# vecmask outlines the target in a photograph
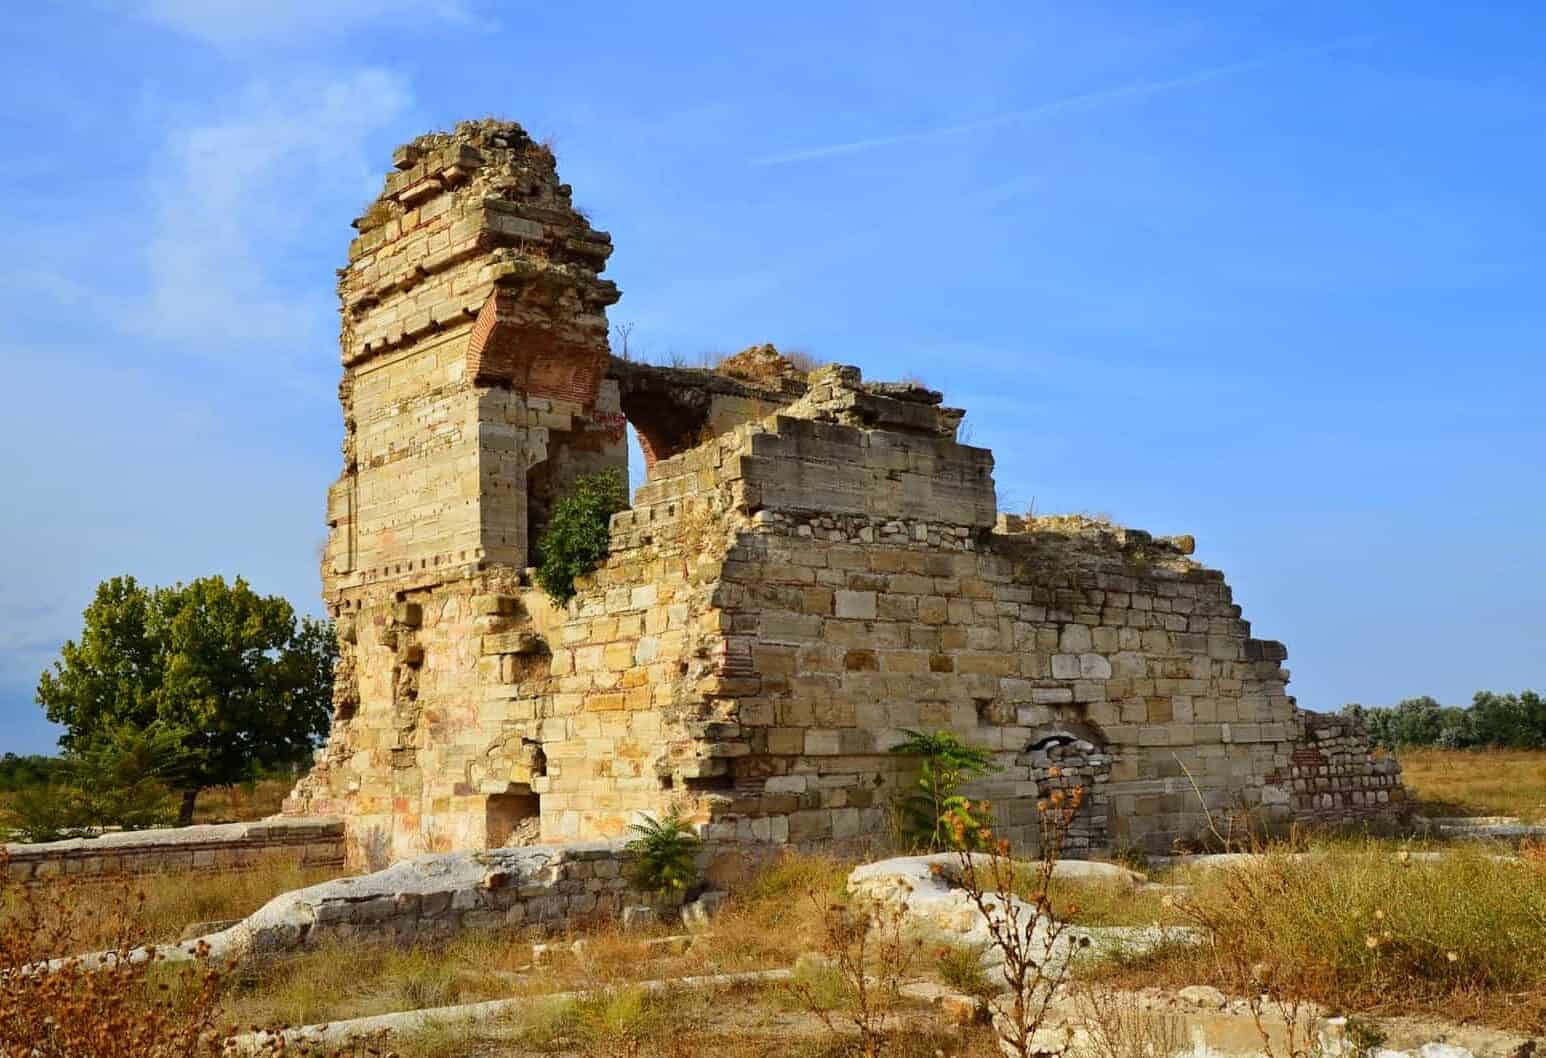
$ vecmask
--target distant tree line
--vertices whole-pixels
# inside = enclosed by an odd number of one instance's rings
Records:
[[[1476,692],[1470,707],[1444,706],[1429,696],[1405,699],[1392,706],[1365,706],[1354,703],[1343,706],[1341,713],[1362,723],[1376,745],[1393,750],[1406,747],[1546,749],[1546,699],[1532,689],[1517,693],[1499,694],[1489,691]]]
[[[10,793],[46,784],[58,775],[61,763],[59,758],[45,755],[23,755],[7,752],[0,759],[0,793]]]

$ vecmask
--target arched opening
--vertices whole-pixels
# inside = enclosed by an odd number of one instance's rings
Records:
[[[630,421],[626,426],[629,492],[631,497],[647,479],[647,471],[640,438],[636,427]]]
[[[1110,848],[1109,789],[1112,758],[1098,734],[1092,730],[1054,729],[1038,733],[1016,759],[1016,765],[1025,769],[1026,778],[1035,783],[1037,801],[1066,800],[1079,791],[1080,803],[1063,839],[1062,855],[1069,858],[1083,858]]]
[[[704,441],[707,424],[707,398],[700,393],[689,390],[674,395],[668,391],[636,390],[623,392],[621,403],[623,414],[637,436],[645,480],[659,460],[668,459]]]

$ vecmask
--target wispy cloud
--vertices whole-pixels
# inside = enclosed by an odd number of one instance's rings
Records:
[[[315,351],[306,347],[321,336],[331,341],[333,308],[326,283],[310,272],[297,275],[290,253],[304,245],[314,224],[339,225],[338,217],[366,202],[383,164],[364,150],[374,134],[408,108],[411,93],[399,76],[365,68],[325,80],[253,84],[212,123],[173,133],[158,153],[162,160],[152,177],[153,227],[145,249],[148,285],[144,300],[126,324],[135,334],[209,355],[245,355],[264,345],[277,363]],[[341,248],[348,230],[338,226],[338,244]]]
[[[350,32],[360,26],[388,18],[393,29],[410,22],[466,24],[474,19],[466,5],[458,0],[146,0],[140,7],[140,17],[206,43],[223,46],[257,42],[307,40]]]
[[[1359,35],[1309,47],[1283,50],[1259,57],[1206,68],[1169,78],[1137,81],[1107,89],[1073,95],[1016,110],[983,117],[951,125],[871,137],[771,154],[753,159],[750,164],[761,167],[800,163],[862,153],[879,148],[929,141],[1015,124],[1056,117],[1067,113],[1090,110],[1131,100],[1145,98],[1212,81],[1240,75],[1295,58],[1327,53],[1370,42],[1375,35]]]

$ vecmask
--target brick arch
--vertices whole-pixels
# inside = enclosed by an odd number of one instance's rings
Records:
[[[644,458],[647,476],[659,460],[667,459],[700,443],[708,423],[708,403],[699,393],[689,390],[674,394],[668,390],[628,390],[622,394],[621,406],[625,419],[635,428]]]
[[[598,341],[588,341],[584,335],[562,336],[551,327],[532,322],[531,313],[521,313],[521,297],[513,291],[499,290],[491,294],[478,313],[468,340],[466,359],[468,376],[478,385],[505,385],[529,395],[574,401],[588,407],[594,403],[609,357],[604,333]]]

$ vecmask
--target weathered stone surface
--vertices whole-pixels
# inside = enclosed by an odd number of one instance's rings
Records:
[[[344,823],[336,818],[285,819],[105,833],[95,837],[43,843],[4,844],[1,858],[5,879],[25,882],[62,876],[77,877],[154,873],[172,870],[234,871],[271,863],[294,863],[309,867],[337,866],[345,862]]]
[[[1020,843],[1038,840],[1037,801],[1083,791],[1067,854],[1136,846],[1158,853],[1208,838],[1209,814],[1250,813],[1258,823],[1365,820],[1405,810],[1399,770],[1342,721],[1296,710],[1281,643],[1254,638],[1222,575],[1190,559],[1196,543],[1080,517],[1021,517],[996,511],[992,453],[959,441],[962,412],[915,383],[868,383],[854,366],[801,369],[770,346],[756,346],[712,369],[660,368],[609,357],[606,309],[619,294],[601,275],[612,246],[574,207],[549,152],[511,123],[484,121],[418,139],[398,154],[382,195],[360,219],[341,280],[345,466],[329,494],[324,593],[341,635],[333,735],[285,811],[344,816],[352,861],[371,865],[442,850],[621,836],[640,815],[679,811],[717,844],[823,846],[886,834],[890,800],[912,780],[907,759],[889,752],[907,730],[949,730],[992,751],[1001,769],[967,791],[993,802],[997,829]],[[584,472],[625,466],[628,423],[644,448],[648,479],[611,525],[611,553],[563,608],[533,589],[525,572],[553,502]]]

